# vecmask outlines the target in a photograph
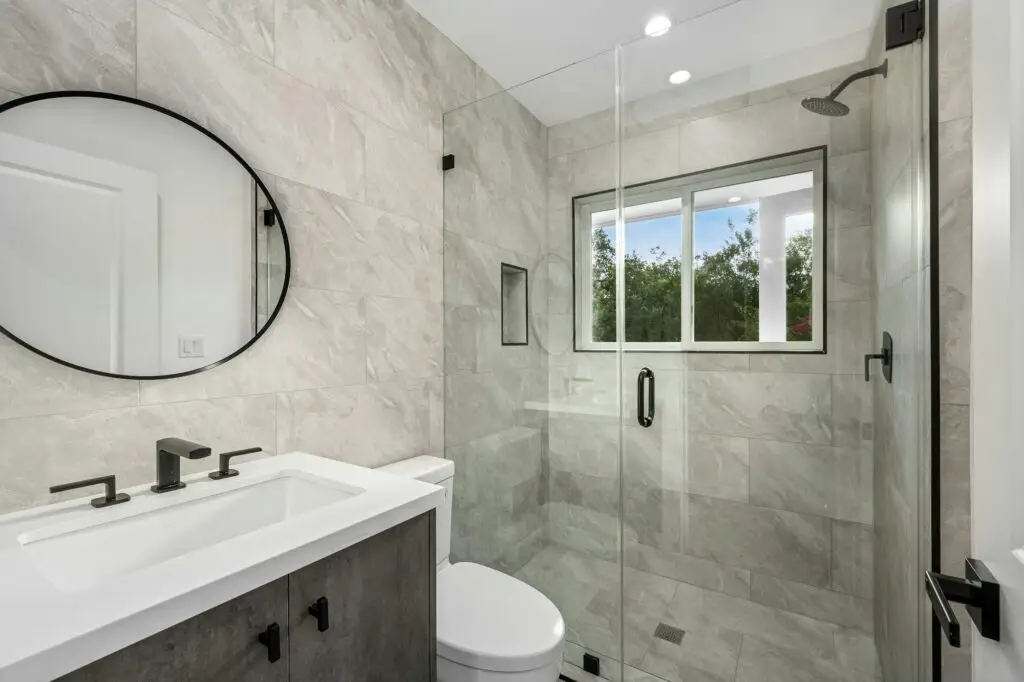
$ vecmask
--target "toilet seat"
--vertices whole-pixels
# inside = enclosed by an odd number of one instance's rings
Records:
[[[553,603],[540,592],[523,582],[500,572],[478,564],[463,562],[441,569],[437,579],[437,644],[439,656],[469,668],[500,672],[522,672],[541,668],[561,656],[565,627],[560,613]]]

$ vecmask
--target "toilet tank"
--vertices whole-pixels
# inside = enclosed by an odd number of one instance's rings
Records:
[[[451,540],[452,512],[454,471],[454,462],[448,460],[430,456],[419,456],[381,467],[378,469],[394,475],[412,478],[445,487],[445,502],[436,511],[436,527],[437,563],[439,567],[449,559]]]

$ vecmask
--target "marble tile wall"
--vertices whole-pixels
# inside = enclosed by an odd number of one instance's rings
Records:
[[[357,463],[377,465],[423,453],[443,453],[443,263],[441,141],[443,112],[495,90],[493,82],[443,35],[401,2],[386,0],[236,0],[11,0],[0,3],[0,98],[52,90],[89,89],[132,95],[161,104],[199,121],[229,142],[262,174],[281,205],[293,246],[293,283],[280,317],[265,338],[236,360],[211,371],[179,380],[138,382],[100,378],[54,365],[7,341],[0,343],[0,512],[47,502],[47,485],[114,471],[125,486],[153,479],[153,441],[162,436],[183,436],[223,449],[260,445],[269,453],[299,448]],[[210,467],[208,461],[185,464],[188,471]]]
[[[833,120],[807,113],[800,105],[801,98],[826,91],[845,74],[827,75],[697,108],[642,101],[627,104],[622,148],[624,181],[630,184],[827,144],[829,151],[827,355],[629,353],[623,358],[623,503],[618,498],[619,427],[616,419],[552,412],[549,416],[549,531],[552,545],[600,560],[617,561],[618,517],[624,518],[624,558],[633,575],[653,575],[790,614],[798,614],[867,633],[872,630],[873,420],[870,387],[863,382],[863,354],[873,348],[874,256],[871,193],[871,93],[869,83],[857,83],[845,95],[852,115]],[[571,197],[614,187],[614,125],[605,113],[551,128],[548,148],[549,248],[560,260],[572,263]],[[571,340],[549,356],[550,401],[614,407],[619,390],[616,359],[602,354],[572,352],[572,279],[547,293],[551,314],[552,336]],[[635,422],[635,376],[646,365],[657,374],[657,417],[653,428],[643,429]],[[588,621],[599,608],[592,606],[569,618],[570,631],[590,640],[577,643],[599,651],[603,640]],[[627,617],[638,605],[627,599],[623,609]]]
[[[971,0],[933,0],[937,5],[939,29],[939,106],[938,127],[939,149],[939,290],[940,386],[940,530],[942,571],[952,575],[962,575],[964,558],[970,551],[971,504],[970,465],[970,375],[972,187],[972,165]],[[966,638],[960,650],[943,645],[943,679],[949,682],[969,682],[971,678],[970,638]],[[961,618],[966,613],[957,605]]]
[[[509,572],[518,571],[534,557],[547,540],[546,496],[547,492],[547,416],[542,406],[547,394],[547,356],[542,343],[546,322],[546,238],[544,220],[546,211],[547,129],[506,91],[447,113],[444,118],[444,151],[455,156],[455,168],[446,173],[444,188],[444,337],[446,456],[455,462],[456,471],[452,560],[470,560]],[[526,268],[529,294],[528,345],[502,346],[501,263]]]

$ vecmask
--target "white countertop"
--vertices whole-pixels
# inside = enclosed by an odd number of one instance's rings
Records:
[[[124,504],[97,510],[88,503],[95,496],[0,516],[0,682],[47,682],[157,633],[169,627],[440,506],[444,499],[444,488],[302,453],[290,453],[234,466],[241,476],[214,482],[203,473],[182,478],[189,484],[185,489],[156,496],[147,484],[126,490],[134,499]],[[198,500],[286,471],[302,472],[361,492],[345,500],[217,543],[117,577],[79,588],[58,587],[25,550],[26,538],[45,537],[61,529],[89,526],[160,509],[162,505]]]

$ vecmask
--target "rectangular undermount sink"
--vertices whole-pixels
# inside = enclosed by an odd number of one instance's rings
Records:
[[[128,515],[121,518],[56,526],[23,534],[18,538],[30,558],[58,589],[69,592],[84,589],[134,571],[250,533],[356,496],[365,491],[294,471],[282,471],[271,477],[253,480],[240,479],[241,487],[219,490],[211,486],[209,495],[191,500],[175,500],[172,493],[167,493],[169,505],[134,513],[130,504],[122,508]]]
[[[132,499],[126,503],[102,509],[93,508],[86,497],[0,516],[0,669],[0,681],[43,682],[51,680],[329,556],[442,505],[445,489],[431,484],[296,451],[237,465],[239,476],[215,481],[200,473],[183,478],[186,488],[161,494],[152,493],[148,484],[125,489]]]

